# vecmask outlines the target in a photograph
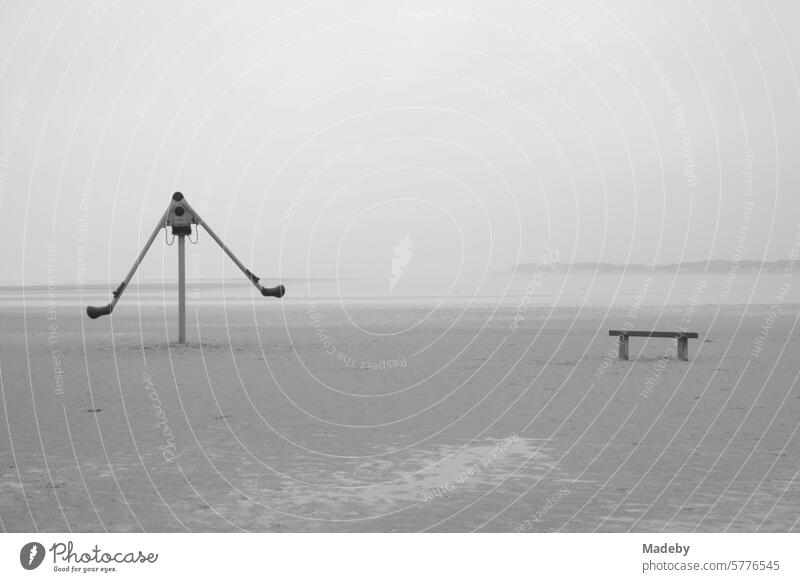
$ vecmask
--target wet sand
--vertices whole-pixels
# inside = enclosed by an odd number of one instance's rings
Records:
[[[49,315],[47,306],[0,310],[0,462],[0,524],[5,531],[713,531],[795,531],[800,529],[800,411],[798,305],[786,305],[772,318],[768,306],[697,306],[689,315],[684,307],[642,308],[631,322],[633,328],[675,330],[685,325],[702,336],[689,342],[690,362],[675,361],[672,339],[631,340],[631,362],[618,361],[608,329],[621,327],[631,317],[627,309],[534,308],[513,326],[514,308],[432,309],[422,306],[285,303],[199,307],[189,312],[189,346],[168,343],[176,336],[174,307],[121,305],[112,317],[90,322],[76,304]]]

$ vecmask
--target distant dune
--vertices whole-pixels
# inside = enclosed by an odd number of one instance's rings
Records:
[[[739,262],[727,260],[710,260],[704,261],[684,262],[650,266],[639,263],[632,263],[623,265],[604,262],[592,262],[558,263],[552,270],[563,272],[638,273],[645,272],[663,273],[682,272],[726,273],[733,271],[754,273],[759,272],[781,272],[785,266],[785,261],[774,261],[768,262],[762,261],[744,260]],[[510,272],[526,272],[537,268],[537,262],[523,263],[511,268]]]

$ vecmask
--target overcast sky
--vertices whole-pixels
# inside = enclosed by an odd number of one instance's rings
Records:
[[[50,269],[57,282],[120,281],[177,189],[255,272],[268,280],[302,277],[385,277],[396,245],[409,236],[417,267],[434,278],[455,264],[472,274],[538,260],[546,247],[559,249],[561,260],[654,263],[734,258],[775,260],[784,258],[800,228],[800,88],[798,82],[800,4],[755,2],[577,2],[489,0],[465,2],[291,1],[220,3],[204,2],[52,1],[4,2],[0,10],[0,283],[42,283]],[[209,278],[237,273],[202,231],[193,258]],[[143,277],[174,276],[174,250],[164,246],[163,232],[143,268]]]

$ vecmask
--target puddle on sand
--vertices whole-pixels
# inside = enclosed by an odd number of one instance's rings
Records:
[[[555,481],[566,476],[555,465],[546,439],[528,439],[513,435],[505,439],[484,439],[459,445],[441,446],[433,450],[405,451],[393,459],[383,458],[349,461],[336,460],[337,467],[326,471],[318,465],[314,474],[293,476],[314,485],[285,481],[279,489],[264,490],[263,483],[251,474],[235,480],[237,486],[256,503],[302,518],[344,520],[374,517],[429,503],[444,503],[461,498],[465,504],[499,484],[501,490],[521,481],[527,486],[549,472],[548,479]]]

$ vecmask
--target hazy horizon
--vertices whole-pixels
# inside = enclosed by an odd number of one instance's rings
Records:
[[[773,261],[738,261],[719,259],[708,259],[707,261],[649,265],[638,263],[621,264],[601,262],[559,263],[552,269],[562,274],[590,274],[595,273],[599,276],[639,275],[649,270],[665,272],[668,268],[676,276],[696,275],[700,270],[687,268],[687,265],[698,265],[702,263],[725,263],[725,268],[716,268],[702,271],[711,275],[727,275],[733,280],[741,274],[751,275],[774,274],[776,268],[781,268],[784,263],[788,264],[789,259]],[[52,287],[56,289],[95,288],[116,287],[120,281],[116,279],[60,279],[33,281],[25,283],[0,282],[0,289],[35,288]],[[541,266],[539,262],[529,262],[510,266],[506,268],[484,272],[462,273],[459,278],[501,277],[506,276],[529,278],[532,272]],[[187,282],[199,286],[223,283],[248,287],[252,284],[237,271],[222,277],[212,277],[200,276],[187,271]],[[391,278],[388,273],[382,276],[364,277],[284,277],[279,280],[284,283],[354,281],[386,281]],[[163,283],[177,284],[178,280],[177,272],[168,275],[136,276],[132,281],[129,287],[144,286],[157,286]],[[742,265],[748,266],[755,262],[761,265],[757,268],[742,269]],[[614,271],[603,271],[604,266],[614,267]],[[415,284],[424,284],[424,280],[416,279]]]
[[[122,280],[175,191],[180,190],[252,271],[268,284],[288,278],[388,277],[397,246],[404,241],[411,257],[406,275],[442,284],[467,274],[499,271],[537,260],[548,249],[557,249],[562,262],[662,264],[708,260],[784,260],[800,231],[797,171],[800,92],[795,66],[799,46],[779,25],[798,19],[798,5],[764,6],[749,2],[717,6],[574,3],[566,10],[559,3],[488,5],[478,2],[240,3],[227,7],[209,3],[180,3],[156,8],[110,1],[36,7],[12,2],[0,8],[0,80],[0,242],[5,250],[0,284]],[[237,270],[203,231],[191,253],[203,277],[237,277]],[[175,277],[176,249],[165,246],[161,232],[141,269],[141,278]]]

